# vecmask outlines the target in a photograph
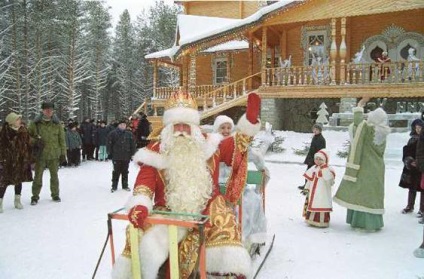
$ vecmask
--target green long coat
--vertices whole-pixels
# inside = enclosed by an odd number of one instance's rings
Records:
[[[363,119],[363,108],[354,108],[354,123],[351,124],[350,128],[353,133],[353,140],[351,144],[344,176],[334,198],[335,202],[346,208],[358,211],[375,214],[384,214],[384,178],[385,172],[384,155],[386,144],[385,140],[377,146],[374,142],[375,132],[375,127]]]
[[[36,139],[39,134],[44,143],[44,148],[40,158],[37,158],[37,160],[50,160],[59,159],[60,155],[65,155],[66,151],[65,132],[57,116],[53,115],[50,121],[43,120],[42,114],[33,119],[35,120],[29,124],[28,131],[34,143]],[[39,132],[37,132],[37,124],[38,128]]]

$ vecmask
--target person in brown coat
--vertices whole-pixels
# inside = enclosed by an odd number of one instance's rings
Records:
[[[23,207],[20,200],[22,188],[22,182],[28,182],[33,180],[30,166],[31,158],[31,146],[30,137],[26,128],[22,125],[21,116],[13,112],[7,115],[6,120],[0,132],[0,213],[3,213],[3,198],[8,185],[15,185],[15,194],[14,207],[21,210]]]

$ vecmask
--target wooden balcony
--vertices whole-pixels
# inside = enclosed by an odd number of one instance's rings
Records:
[[[424,97],[424,62],[397,62],[383,65],[376,63],[336,65],[322,65],[313,67],[295,66],[288,68],[267,68],[265,71],[265,80],[258,91],[264,98],[327,98],[360,97],[364,96],[375,97],[401,97],[405,98],[416,97]]]
[[[261,72],[229,84],[213,85],[203,85],[192,87],[190,91],[196,99],[199,107],[202,111],[202,117],[207,117],[234,106],[244,105],[246,94],[254,90],[264,98],[356,98],[367,96],[374,98],[378,97],[397,98],[403,98],[424,97],[424,62],[397,62],[383,65],[377,63],[357,64],[338,64],[313,66],[294,66],[286,68],[268,68]],[[171,93],[183,89],[183,87],[162,87],[156,89],[151,102],[154,111],[153,116],[159,116],[158,108],[163,108]]]

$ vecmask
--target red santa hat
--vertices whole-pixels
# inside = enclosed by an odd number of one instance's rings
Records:
[[[323,159],[326,164],[328,164],[329,160],[329,154],[328,150],[324,149],[319,150],[316,154],[315,152],[314,158],[319,158]]]
[[[214,132],[218,132],[220,126],[225,123],[229,123],[231,126],[232,131],[234,128],[234,124],[233,120],[229,117],[224,115],[220,115],[218,116],[217,116],[214,122],[213,128]]]
[[[167,101],[165,107],[165,111],[163,117],[163,123],[166,127],[168,124],[179,123],[183,123],[195,125],[200,125],[200,114],[197,107],[197,103],[190,93],[178,91],[173,93]]]

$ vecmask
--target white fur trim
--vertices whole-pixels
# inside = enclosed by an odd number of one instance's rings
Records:
[[[354,107],[352,110],[352,112],[364,112],[364,108],[362,107]]]
[[[387,125],[388,117],[385,111],[381,108],[378,108],[368,113],[367,122],[371,123],[375,125]]]
[[[223,139],[224,138],[221,134],[217,133],[210,133],[212,134],[208,134],[207,137],[205,144],[204,152],[207,159],[209,159],[216,151],[220,143]]]
[[[164,126],[174,123],[182,123],[198,125],[200,124],[200,115],[199,111],[196,110],[191,108],[179,107],[175,107],[177,108],[172,108],[165,111],[163,117],[163,122]]]
[[[339,199],[336,197],[334,197],[333,200],[338,204],[346,208],[353,210],[367,213],[378,214],[384,214],[385,210],[383,209],[375,209],[369,208],[362,206],[354,204],[349,203]]]
[[[123,256],[119,256],[116,261],[114,265],[112,270],[111,277],[113,279],[132,279],[131,260],[128,258]]]
[[[238,246],[220,246],[218,247],[210,247],[206,249],[206,269],[208,272],[229,273],[244,274],[247,278],[251,278],[251,268],[252,262],[250,257],[247,251],[244,247]]]
[[[249,240],[251,243],[255,243],[262,244],[267,242],[268,238],[268,237],[267,233],[262,232],[260,233],[256,233],[249,235]]]
[[[150,213],[153,207],[153,203],[152,200],[148,197],[144,195],[137,195],[135,196],[131,196],[128,200],[125,205],[126,210],[128,211],[133,207],[137,205],[141,205],[146,206]]]
[[[234,128],[234,124],[233,120],[229,117],[225,115],[220,115],[216,117],[214,122],[213,127],[214,132],[218,132],[220,126],[225,123],[229,123],[231,126],[232,131]]]
[[[160,267],[166,260],[168,257],[169,249],[168,226],[164,225],[155,225],[150,229],[146,231],[141,240],[139,249],[140,253],[140,258],[142,274],[142,279],[156,279],[158,271]],[[183,228],[178,228],[178,243],[186,236],[187,229]]]
[[[360,169],[360,165],[355,164],[351,163],[346,163],[346,167],[356,170],[359,170]]]
[[[261,126],[261,122],[259,121],[255,124],[250,123],[247,119],[246,116],[246,114],[244,114],[239,120],[237,124],[237,130],[246,135],[251,136],[255,136],[260,130]]]
[[[355,182],[357,181],[357,178],[351,176],[345,175],[344,174],[343,179],[348,181]]]
[[[156,168],[161,170],[167,168],[167,163],[164,157],[164,156],[159,153],[150,150],[146,148],[142,148],[137,151],[133,158],[134,162],[137,163],[142,163]]]

